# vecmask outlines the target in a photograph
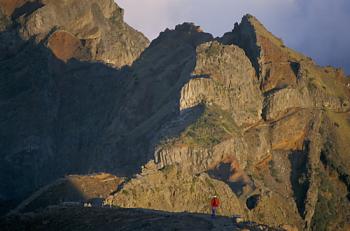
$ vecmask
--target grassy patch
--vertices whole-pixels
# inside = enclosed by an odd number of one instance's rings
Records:
[[[312,226],[313,230],[317,230],[322,231],[327,230],[332,221],[336,220],[338,215],[338,205],[339,203],[336,197],[336,193],[335,188],[331,181],[329,179],[327,175],[322,172],[320,173],[321,181],[317,204],[312,222]]]
[[[125,190],[120,191],[123,192],[121,193],[127,196],[129,195],[129,191]]]
[[[350,154],[349,156],[350,150],[350,114],[348,113],[338,113],[327,111],[327,115],[331,122],[334,126],[335,133],[335,137],[333,137],[335,141],[336,147],[335,147],[339,156],[338,156],[343,164],[344,164],[348,167],[350,167],[347,163],[350,163]]]
[[[221,52],[222,48],[221,46],[217,45],[214,43],[206,50],[206,54],[209,56],[219,56]]]
[[[238,131],[238,127],[235,123],[230,113],[214,105],[215,106],[205,106],[204,112],[196,122],[188,127],[180,136],[181,142],[190,146],[197,146],[209,148],[214,146],[214,145],[218,144],[224,140],[229,138]]]
[[[273,166],[275,165],[273,160],[269,161],[269,168],[271,173],[271,177],[272,175],[275,179],[276,178],[278,177],[278,173],[275,167]]]
[[[276,181],[276,182],[281,183],[282,181],[279,177],[278,172],[275,166],[275,164],[273,160],[272,160],[270,161],[269,162],[269,168],[271,175]]]
[[[314,91],[315,91],[319,88],[318,86],[319,84],[313,79],[315,78],[311,78],[307,84],[308,89],[313,92]]]
[[[308,89],[312,91],[317,89],[322,91],[329,95],[338,97],[340,99],[347,99],[348,95],[343,80],[337,75],[339,75],[335,69],[330,69],[317,67],[313,67],[309,66],[306,70],[306,76],[308,79],[308,85],[307,83]]]
[[[172,165],[168,165],[166,166],[161,169],[162,173],[166,176],[176,169],[176,166]]]
[[[321,169],[319,174],[321,179],[319,196],[313,221],[313,230],[335,230],[335,225],[339,225],[339,222],[346,220],[346,217],[350,215],[350,210],[348,204],[350,199],[346,198],[350,190],[349,164],[350,158],[349,154],[350,150],[350,125],[349,121],[350,115],[349,113],[338,113],[327,111],[327,116],[330,122],[327,130],[325,131],[329,132],[327,141],[323,146],[320,159],[323,164],[326,168],[326,171]]]
[[[197,120],[192,124],[185,129],[178,137],[165,139],[160,142],[160,146],[165,147],[163,148],[179,145],[186,145],[190,147],[212,148],[214,146],[236,135],[240,132],[240,128],[236,124],[232,116],[229,112],[222,109],[216,105],[207,106],[205,104],[203,112]]]

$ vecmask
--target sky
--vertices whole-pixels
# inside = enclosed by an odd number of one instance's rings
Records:
[[[319,65],[330,65],[344,68],[346,73],[350,75],[350,0],[116,0],[117,4],[125,9],[125,21],[130,25],[143,33],[151,40],[157,37],[159,33],[167,28],[172,29],[178,24],[185,22],[193,22],[215,36],[222,36],[224,33],[232,30],[235,22],[240,22],[242,16],[248,13],[253,15],[259,19],[265,26],[270,31],[278,37],[283,39],[286,45],[313,58]]]

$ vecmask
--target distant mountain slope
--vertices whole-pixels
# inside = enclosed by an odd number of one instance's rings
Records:
[[[123,11],[112,0],[94,1],[13,1],[1,0],[0,5],[0,87],[1,91],[0,96],[0,155],[1,162],[0,173],[0,198],[1,202],[12,200],[16,201],[36,189],[68,173],[86,173],[109,168],[104,164],[100,164],[93,160],[99,157],[94,154],[89,157],[81,153],[83,149],[90,150],[94,146],[96,154],[102,152],[90,141],[94,140],[105,147],[106,145],[97,140],[101,137],[100,133],[108,123],[110,115],[105,108],[111,111],[118,106],[118,102],[123,94],[122,90],[126,84],[126,71],[119,68],[132,63],[149,44],[148,40],[140,33],[129,27],[123,20]],[[84,161],[97,164],[93,166],[84,165]],[[109,156],[106,161],[110,161]]]

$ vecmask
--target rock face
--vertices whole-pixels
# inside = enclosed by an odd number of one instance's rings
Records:
[[[16,9],[22,6],[26,3],[26,0],[2,0],[0,3],[1,10],[5,16],[9,17],[13,14]]]
[[[104,152],[90,142],[94,140],[109,150],[108,144],[98,141],[98,133],[106,128],[114,117],[104,109],[108,103],[108,111],[116,110],[124,93],[120,89],[124,89],[128,82],[125,78],[126,68],[122,70],[111,68],[111,66],[121,67],[132,63],[148,45],[148,40],[140,33],[129,27],[123,20],[123,11],[112,0],[96,1],[10,1],[1,1],[0,7],[2,31],[0,35],[0,84],[2,90],[0,94],[0,112],[1,122],[0,136],[1,158],[0,183],[2,203],[18,203],[19,199],[53,180],[70,173],[88,173],[107,170],[106,165],[96,162],[107,161],[96,153]],[[90,149],[93,145],[96,149],[90,157],[78,154],[86,148]],[[96,164],[96,166],[86,165],[85,161]],[[101,165],[101,170],[95,167]],[[104,87],[109,86],[109,91]],[[114,152],[110,150],[105,153]]]
[[[262,90],[265,92],[278,88],[283,88],[286,86],[295,86],[297,81],[298,61],[299,61],[305,58],[303,56],[290,49],[285,47],[281,39],[276,37],[264,28],[264,27],[254,16],[246,15],[242,20],[241,24],[236,24],[233,31],[224,35],[221,41],[226,44],[236,44],[245,50],[253,65],[259,78]]]
[[[349,122],[350,96],[349,81],[341,70],[330,67],[318,67],[312,60],[286,47],[282,41],[267,31],[257,19],[249,15],[243,17],[242,22],[221,38],[216,39],[193,24],[185,23],[164,31],[146,48],[148,40],[123,22],[123,12],[112,0],[94,1],[1,1],[0,8],[0,112],[0,142],[0,199],[7,210],[39,188],[67,174],[88,174],[94,172],[108,172],[122,176],[132,177],[144,166],[141,174],[119,186],[106,201],[107,204],[126,207],[140,207],[170,211],[186,211],[208,213],[208,198],[215,192],[225,203],[220,212],[225,215],[239,214],[250,220],[278,227],[293,227],[302,230],[346,230],[350,214],[349,140],[350,128]],[[37,200],[45,202],[46,194],[40,194]],[[341,211],[335,216],[337,208]]]
[[[180,110],[182,110],[196,106],[201,103],[213,104],[217,105],[224,110],[231,112],[234,122],[239,126],[255,123],[261,119],[261,115],[263,99],[257,82],[254,73],[254,69],[242,50],[236,46],[226,46],[216,42],[211,42],[200,45],[197,49],[196,66],[192,74],[193,78],[182,88],[180,103]]]
[[[25,40],[34,39],[38,42],[42,42],[46,43],[56,57],[64,61],[73,58],[86,61],[100,61],[118,67],[131,64],[140,54],[148,44],[148,40],[141,34],[123,22],[123,10],[116,5],[113,0],[93,1],[79,1],[29,0],[2,1],[1,8],[6,16],[15,18],[20,27],[18,31],[21,38]]]
[[[224,202],[217,211],[219,215],[231,216],[233,214],[244,216],[244,212],[237,197],[232,191],[229,186],[223,182],[210,178],[207,174],[202,174],[198,176],[189,175],[178,167],[174,166],[169,166],[160,171],[149,172],[125,184],[122,190],[105,201],[105,204],[110,205],[118,206],[126,208],[143,208],[173,212],[179,212],[202,213],[207,214],[211,213],[210,200],[213,195],[220,195],[220,199]]]

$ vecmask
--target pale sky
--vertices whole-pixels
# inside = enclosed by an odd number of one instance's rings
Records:
[[[115,0],[125,11],[125,21],[136,29],[142,32],[151,40],[157,37],[159,33],[167,28],[173,29],[177,24],[185,22],[193,22],[215,36],[220,36],[224,33],[232,30],[235,22],[239,22],[244,14],[249,13],[255,16],[273,33],[277,36],[283,39],[286,45],[299,51],[312,58],[321,65],[331,65],[344,68],[347,74],[350,74],[350,0]]]

